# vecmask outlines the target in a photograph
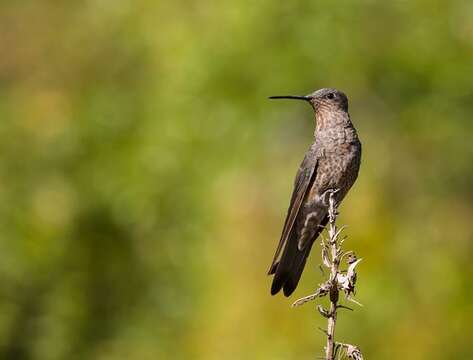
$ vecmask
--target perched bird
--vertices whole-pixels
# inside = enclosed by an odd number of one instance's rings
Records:
[[[297,286],[313,243],[328,222],[328,202],[325,196],[328,190],[338,190],[334,196],[336,203],[340,203],[354,183],[358,175],[361,157],[361,144],[348,112],[348,98],[343,92],[329,88],[325,88],[316,91],[306,96],[273,96],[269,99],[295,99],[307,101],[311,104],[315,112],[316,124],[314,135],[314,142],[310,147],[305,156],[295,178],[294,188],[279,244],[268,274],[274,274],[271,290],[272,296],[282,289],[285,296],[290,296]]]

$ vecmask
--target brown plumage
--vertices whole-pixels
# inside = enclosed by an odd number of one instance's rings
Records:
[[[268,274],[274,275],[271,290],[272,296],[282,289],[285,296],[289,296],[296,288],[313,244],[316,239],[328,221],[327,212],[327,199],[324,198],[327,190],[339,190],[335,195],[337,203],[341,202],[357,178],[361,157],[361,144],[348,114],[348,100],[345,94],[335,89],[320,89],[307,96],[276,96],[271,99],[283,98],[298,99],[308,101],[315,111],[316,127],[314,134],[314,142],[310,147],[303,160],[295,179],[294,188],[279,244]]]

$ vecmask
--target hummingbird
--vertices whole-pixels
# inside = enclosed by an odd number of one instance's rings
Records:
[[[313,244],[329,220],[328,215],[328,202],[325,196],[329,190],[335,191],[334,196],[335,201],[338,206],[352,186],[357,178],[361,160],[361,144],[348,112],[348,98],[343,92],[332,88],[323,88],[305,96],[271,96],[270,99],[292,99],[306,101],[312,106],[315,114],[315,123],[314,141],[307,151],[295,178],[294,187],[281,237],[269,270],[268,275],[274,275],[271,288],[271,294],[275,295],[282,289],[285,296],[290,296],[297,286]]]

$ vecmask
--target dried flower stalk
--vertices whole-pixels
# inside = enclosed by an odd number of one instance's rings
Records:
[[[335,360],[336,355],[338,360],[344,357],[351,359],[364,360],[358,347],[348,344],[335,342],[335,329],[337,318],[337,310],[343,308],[351,310],[353,309],[339,304],[339,299],[340,291],[343,291],[346,299],[360,305],[353,297],[355,293],[355,286],[357,277],[355,268],[361,260],[356,258],[354,251],[342,251],[342,245],[345,239],[339,237],[344,228],[337,229],[336,220],[338,215],[336,202],[334,196],[338,190],[328,190],[324,195],[328,195],[328,209],[329,221],[327,230],[328,238],[325,242],[322,238],[321,244],[322,246],[322,262],[324,266],[330,270],[329,279],[320,284],[315,293],[297,300],[292,306],[299,306],[307,302],[314,300],[319,297],[329,296],[330,304],[329,310],[318,304],[317,309],[320,314],[327,319],[327,329],[322,331],[327,335],[327,340],[325,350],[325,360]],[[340,270],[340,263],[346,258],[347,266],[347,270]]]

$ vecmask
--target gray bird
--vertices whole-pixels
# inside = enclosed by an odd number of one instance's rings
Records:
[[[334,196],[336,203],[340,203],[354,183],[358,174],[361,157],[361,144],[348,112],[348,99],[344,93],[335,89],[325,88],[316,91],[306,96],[273,96],[269,99],[295,99],[307,101],[311,104],[315,112],[316,124],[314,135],[314,142],[310,147],[304,158],[295,178],[294,188],[279,244],[268,274],[274,274],[271,290],[272,296],[282,289],[285,296],[290,296],[297,286],[313,243],[328,222],[328,202],[326,198],[327,190],[338,190]]]

